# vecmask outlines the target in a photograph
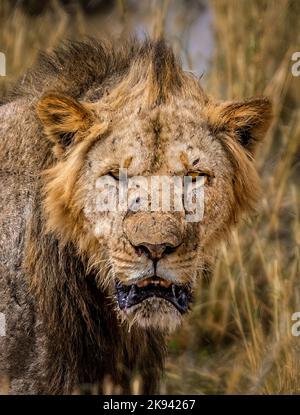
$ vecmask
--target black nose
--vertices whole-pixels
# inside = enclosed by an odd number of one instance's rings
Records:
[[[140,255],[144,254],[147,256],[151,259],[154,260],[158,260],[164,256],[170,254],[175,251],[177,247],[172,245],[163,243],[164,244],[156,244],[144,243],[139,245],[135,248],[139,256]]]

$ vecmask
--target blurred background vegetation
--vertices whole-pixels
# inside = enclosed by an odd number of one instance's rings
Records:
[[[274,120],[258,156],[258,164],[263,186],[263,197],[255,215],[246,220],[233,232],[231,240],[221,246],[212,277],[199,279],[194,308],[182,327],[169,338],[169,354],[165,376],[161,386],[161,393],[231,394],[236,393],[268,394],[273,393],[300,394],[300,337],[292,337],[291,330],[293,313],[300,309],[300,79],[291,75],[292,53],[300,50],[300,2],[295,0],[165,0],[142,2],[131,0],[54,0],[48,1],[26,0],[0,0],[0,51],[7,55],[7,77],[0,77],[0,98],[5,95],[9,87],[24,70],[33,63],[40,49],[51,50],[62,39],[83,38],[87,36],[121,38],[133,33],[142,38],[147,33],[155,37],[164,35],[180,57],[186,70],[192,71],[201,78],[202,83],[208,93],[218,99],[237,99],[266,94],[274,101]],[[139,382],[138,377],[132,381],[133,392],[138,393]]]

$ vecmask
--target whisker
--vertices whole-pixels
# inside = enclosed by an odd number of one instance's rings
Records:
[[[112,256],[112,260],[113,259],[117,261],[124,262],[131,264],[136,263],[132,260],[128,259],[115,256]]]

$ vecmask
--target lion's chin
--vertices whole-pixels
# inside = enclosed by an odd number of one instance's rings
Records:
[[[122,311],[123,316],[128,322],[130,327],[134,325],[145,329],[150,328],[169,333],[175,330],[182,322],[182,315],[170,302],[158,297],[150,297],[140,303]]]

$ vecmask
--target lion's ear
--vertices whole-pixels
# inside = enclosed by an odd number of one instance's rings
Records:
[[[214,128],[223,131],[229,131],[234,134],[241,145],[252,155],[254,155],[257,145],[263,138],[270,124],[272,117],[272,106],[270,100],[267,98],[262,97],[260,98],[254,98],[240,102],[226,102],[219,106],[217,106],[217,117],[215,113],[214,121],[215,123]]]
[[[42,97],[37,106],[37,114],[43,125],[45,132],[48,137],[55,145],[55,153],[59,155],[74,142],[76,133],[87,130],[91,124],[93,119],[93,113],[83,104],[70,97],[63,95],[53,93]]]

